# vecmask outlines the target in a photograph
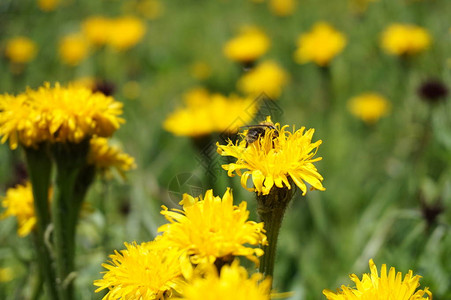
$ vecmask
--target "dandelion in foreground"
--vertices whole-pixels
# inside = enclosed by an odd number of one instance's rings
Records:
[[[279,98],[282,92],[282,88],[288,82],[288,73],[274,61],[265,61],[255,67],[243,75],[239,80],[237,84],[238,89],[246,94],[256,97],[263,93],[265,93],[269,97],[273,99]]]
[[[224,47],[224,53],[226,57],[233,61],[239,62],[246,65],[251,64],[256,60],[266,53],[270,45],[270,41],[267,35],[260,29],[254,26],[245,26],[240,29],[240,34],[234,38],[228,41]]]
[[[426,29],[416,25],[395,23],[387,27],[382,34],[381,41],[381,46],[388,54],[401,56],[404,55],[413,55],[426,50],[430,47],[431,41],[431,37],[429,33]]]
[[[432,300],[432,295],[428,288],[418,289],[420,285],[419,282],[421,276],[417,275],[414,276],[411,270],[407,273],[403,280],[401,271],[396,273],[394,266],[393,268],[392,266],[387,274],[387,266],[383,263],[381,270],[381,275],[379,276],[377,268],[372,259],[369,262],[371,274],[364,274],[361,280],[354,274],[350,275],[351,280],[356,284],[355,289],[344,285],[341,286],[341,290],[336,292],[335,293],[329,290],[323,290],[323,294],[330,300],[365,300],[369,299],[374,300],[414,300],[427,299]]]
[[[252,120],[258,109],[257,102],[250,98],[243,98],[232,95],[228,97],[220,94],[210,94],[206,89],[194,89],[185,94],[185,107],[180,107],[170,114],[164,122],[163,127],[168,131],[178,136],[200,137],[217,132],[236,132],[239,127],[244,125]]]
[[[334,57],[341,53],[346,45],[347,41],[346,37],[342,33],[338,31],[329,24],[325,22],[318,22],[313,27],[311,31],[300,35],[297,41],[297,45],[298,47],[294,54],[295,61],[301,64],[311,62],[313,62],[322,67],[327,66]]]
[[[121,176],[125,178],[125,172],[130,170],[136,168],[135,159],[128,154],[121,151],[119,147],[115,146],[110,146],[107,138],[94,137],[90,141],[90,146],[88,156],[88,164],[93,165],[102,173],[106,176],[110,176],[111,169],[118,171]]]
[[[138,245],[136,242],[130,244],[125,243],[126,250],[116,251],[110,257],[110,262],[101,265],[108,270],[104,274],[102,279],[94,280],[94,285],[98,287],[97,292],[108,288],[108,292],[103,299],[139,299],[162,300],[171,297],[172,293],[178,289],[182,281],[179,258],[181,252],[156,241],[142,243]]]
[[[247,270],[243,267],[239,265],[238,261],[234,261],[231,265],[226,265],[222,267],[219,276],[216,268],[208,268],[205,274],[196,276],[190,281],[182,287],[181,297],[177,297],[173,300],[196,300],[200,299],[209,300],[227,300],[231,299],[238,300],[270,300],[270,286],[271,284],[269,279],[263,279],[262,274],[256,273],[249,277]]]
[[[183,200],[179,203],[184,206],[182,210],[175,209],[169,210],[163,206],[162,213],[170,223],[161,226],[158,231],[163,232],[162,238],[173,246],[183,250],[182,262],[187,261],[194,265],[215,263],[221,265],[227,262],[231,262],[235,256],[243,256],[258,264],[258,257],[263,254],[262,249],[249,247],[249,245],[257,245],[266,244],[266,238],[263,228],[263,224],[249,221],[249,213],[245,200],[237,206],[233,204],[233,194],[228,188],[222,197],[214,196],[212,190],[208,190],[203,197],[193,197],[187,194],[183,194]],[[184,274],[190,274],[192,270],[190,265],[183,264]]]
[[[235,163],[226,164],[221,167],[228,171],[228,176],[234,176],[234,172],[241,177],[241,183],[244,188],[265,195],[269,194],[273,187],[291,189],[293,183],[298,186],[305,196],[307,189],[305,182],[310,184],[314,189],[321,190],[325,190],[321,182],[323,178],[318,172],[313,163],[321,160],[321,157],[314,158],[318,148],[322,142],[321,140],[312,143],[314,129],[305,130],[305,126],[296,131],[293,126],[292,132],[288,131],[288,125],[281,127],[279,123],[275,123],[274,129],[268,129],[254,142],[248,145],[245,138],[248,131],[242,134],[242,140],[235,143],[229,141],[227,145],[218,145],[218,153],[223,156],[231,156],[237,159]],[[250,177],[252,177],[253,187],[248,189],[247,184]],[[269,117],[265,123],[272,123]],[[245,170],[243,174],[241,170]]]
[[[5,47],[5,55],[10,61],[14,63],[23,64],[27,63],[31,61],[35,58],[37,52],[37,48],[36,43],[32,40],[23,36],[19,36],[8,40]]]
[[[377,122],[380,118],[388,114],[390,110],[391,106],[389,101],[384,97],[377,93],[369,92],[357,96],[352,98],[348,102],[348,107],[351,113],[362,120],[368,124],[373,124]]]
[[[1,219],[11,216],[17,218],[18,228],[17,232],[20,237],[24,237],[28,235],[34,228],[36,223],[36,218],[34,210],[33,197],[31,185],[32,183],[28,182],[24,185],[18,185],[13,188],[11,188],[6,191],[6,195],[2,200],[2,207],[6,209],[0,216]]]
[[[89,50],[89,46],[87,41],[84,36],[78,33],[76,33],[67,35],[60,40],[59,47],[59,55],[62,62],[68,65],[72,66],[76,66],[87,57]]]

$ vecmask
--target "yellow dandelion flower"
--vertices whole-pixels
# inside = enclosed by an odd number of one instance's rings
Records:
[[[88,42],[86,40],[83,35],[76,33],[67,35],[60,40],[59,47],[59,55],[62,62],[68,65],[72,66],[76,66],[87,57],[89,50]]]
[[[243,139],[235,144],[231,141],[226,145],[219,145],[217,142],[218,149],[218,153],[223,156],[231,156],[238,159],[235,163],[228,164],[221,166],[228,171],[228,176],[234,176],[234,172],[240,176],[242,186],[250,191],[257,191],[259,194],[268,195],[274,185],[278,188],[285,188],[291,189],[290,179],[300,188],[304,196],[307,191],[306,182],[310,184],[312,188],[323,191],[325,190],[321,182],[323,178],[318,172],[313,163],[323,159],[320,157],[314,158],[318,148],[322,142],[321,140],[312,143],[312,138],[314,133],[314,129],[310,129],[305,132],[305,127],[292,132],[287,131],[288,125],[281,127],[279,123],[275,123],[274,129],[267,129],[264,134],[259,135],[256,141],[248,145],[245,136],[247,132],[243,133]],[[254,188],[247,188],[247,184],[248,180],[251,175]],[[266,123],[273,124],[268,116]],[[242,173],[243,168],[246,172]]]
[[[274,61],[265,61],[260,64],[243,75],[239,80],[237,84],[237,88],[244,93],[255,97],[264,92],[269,97],[275,99],[279,98],[279,97],[282,92],[282,88],[288,81],[288,73],[283,69]]]
[[[251,25],[242,27],[238,36],[228,41],[224,47],[224,53],[226,57],[233,61],[245,63],[253,62],[266,53],[270,45],[270,41],[267,35],[260,29]]]
[[[186,107],[182,107],[177,109],[171,114],[167,118],[164,122],[163,127],[168,131],[178,136],[189,136],[193,137],[205,135],[215,132],[234,132],[241,126],[243,126],[252,120],[258,109],[258,103],[251,98],[241,98],[233,95],[228,97],[218,94],[211,94],[205,91],[196,91],[185,98]]]
[[[60,0],[38,0],[37,3],[38,3],[38,7],[43,11],[47,12],[54,11],[60,3]]]
[[[376,93],[368,92],[354,97],[348,101],[348,107],[351,113],[365,122],[369,124],[375,123],[382,117],[388,114],[390,110],[391,106],[387,99],[380,95]]]
[[[249,277],[247,270],[243,267],[239,265],[238,261],[234,261],[230,266],[228,265],[223,266],[219,276],[215,268],[208,268],[206,273],[195,277],[187,284],[183,286],[180,299],[177,297],[173,300],[196,300],[200,299],[209,300],[227,300],[231,299],[238,300],[270,300],[270,290],[271,282],[269,278],[263,280],[262,274],[256,273]]]
[[[422,27],[410,24],[402,24],[396,23],[387,27],[382,34],[381,42],[381,46],[388,54],[395,55],[411,55],[419,53],[429,48],[431,43],[431,37],[428,31]]]
[[[125,243],[126,249],[119,252],[115,250],[114,254],[110,255],[110,262],[101,265],[107,269],[102,279],[94,281],[94,285],[99,287],[96,292],[108,288],[108,294],[102,299],[136,299],[163,300],[170,296],[174,290],[177,290],[181,282],[181,275],[179,259],[180,253],[179,251],[161,244],[157,241],[147,242],[137,245],[135,242],[131,244]]]
[[[110,146],[108,143],[108,139],[106,138],[95,137],[90,140],[90,148],[88,156],[88,164],[94,165],[99,169],[108,175],[108,170],[112,168],[116,169],[120,173],[123,178],[124,176],[124,172],[128,171],[132,169],[136,168],[134,158],[123,152],[118,147],[114,146]]]
[[[350,275],[351,280],[357,285],[354,289],[343,285],[341,287],[341,291],[334,292],[327,290],[323,290],[323,294],[330,300],[388,300],[413,300],[428,299],[432,300],[432,295],[428,288],[416,290],[420,285],[418,280],[422,277],[418,275],[413,276],[413,273],[410,269],[403,279],[401,272],[395,272],[395,268],[391,267],[387,275],[387,268],[385,264],[382,265],[380,278],[379,276],[377,268],[372,259],[369,262],[371,274],[364,274],[361,281],[355,274]]]
[[[11,281],[14,277],[13,271],[12,268],[6,267],[8,268],[0,268],[0,282],[7,282]]]
[[[28,235],[34,228],[36,223],[36,218],[34,208],[34,203],[31,184],[32,183],[28,182],[24,185],[18,185],[15,187],[7,190],[6,195],[2,200],[2,205],[6,210],[0,216],[1,219],[11,216],[16,217],[18,224],[18,230],[17,232],[20,237],[24,237]]]
[[[89,42],[95,45],[105,45],[108,39],[109,32],[112,26],[112,22],[111,19],[101,16],[96,15],[86,18],[82,23],[82,31],[85,36]]]
[[[226,260],[232,256],[243,256],[258,264],[258,257],[264,253],[261,249],[248,247],[248,245],[263,245],[267,244],[262,223],[258,223],[248,220],[249,212],[245,201],[241,202],[239,206],[233,205],[233,194],[228,188],[223,197],[214,196],[212,190],[207,191],[203,199],[184,194],[183,200],[179,203],[183,205],[183,210],[174,209],[170,211],[164,205],[162,213],[170,223],[160,226],[159,231],[164,233],[162,238],[172,245],[183,250],[182,262],[189,260],[193,265],[204,264],[212,264],[218,259]],[[189,274],[184,265],[183,272]]]
[[[35,58],[37,52],[37,48],[36,43],[32,40],[26,37],[20,36],[8,40],[5,47],[5,55],[11,62],[16,63],[27,63],[31,61]]]
[[[125,16],[112,20],[112,26],[109,32],[108,39],[108,44],[114,48],[119,51],[124,51],[136,45],[143,38],[146,31],[145,23],[138,18],[131,16]]]
[[[293,14],[297,5],[297,1],[295,0],[270,0],[269,2],[269,6],[272,13],[278,16],[288,16]]]
[[[337,55],[342,52],[347,42],[345,36],[340,32],[334,29],[332,26],[325,22],[318,22],[313,27],[311,31],[300,35],[297,41],[298,47],[294,55],[295,61],[302,64],[302,63],[313,62],[320,66],[326,66]]]
[[[122,113],[122,104],[115,101],[112,97],[106,96],[101,93],[93,93],[90,89],[83,87],[61,87],[58,83],[52,88],[48,82],[36,90],[29,89],[24,93],[17,96],[0,95],[0,134],[2,143],[9,141],[11,149],[15,149],[19,143],[27,147],[35,146],[39,143],[44,141],[55,142],[68,142],[79,143],[86,137],[90,137],[96,135],[102,137],[109,137],[115,132],[124,120],[118,116]]]

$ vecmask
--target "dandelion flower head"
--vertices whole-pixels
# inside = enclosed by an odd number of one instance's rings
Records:
[[[245,200],[237,206],[233,204],[233,194],[228,188],[222,198],[214,195],[212,190],[208,190],[203,197],[193,197],[185,193],[180,204],[184,205],[182,210],[176,209],[169,210],[163,206],[162,213],[170,223],[161,226],[158,231],[163,232],[162,238],[172,245],[184,251],[184,261],[189,260],[193,265],[204,264],[212,264],[218,259],[224,259],[233,256],[243,256],[258,264],[258,257],[264,253],[261,249],[248,247],[251,245],[263,245],[267,244],[262,223],[258,223],[248,220],[249,214]],[[183,270],[184,274],[191,271]]]
[[[19,36],[8,40],[5,47],[5,55],[11,62],[16,63],[27,63],[31,61],[35,58],[37,52],[37,48],[36,43],[32,40],[23,36]]]
[[[221,167],[228,171],[228,176],[234,176],[234,172],[241,177],[241,183],[243,187],[251,191],[255,191],[259,194],[267,195],[273,187],[291,189],[290,181],[294,182],[301,190],[305,196],[307,189],[305,182],[310,184],[313,189],[324,191],[325,189],[322,184],[323,177],[318,172],[314,163],[322,159],[321,157],[314,158],[319,147],[322,142],[321,140],[312,143],[314,129],[305,130],[305,126],[298,130],[293,129],[292,132],[288,131],[288,125],[281,127],[279,123],[275,123],[274,129],[267,129],[255,142],[248,144],[245,138],[247,131],[242,134],[242,140],[233,143],[230,139],[227,145],[218,145],[218,153],[223,156],[231,156],[237,159],[235,163],[226,164]],[[247,188],[247,183],[251,176],[254,188]],[[268,116],[266,123],[272,123]]]
[[[216,268],[208,268],[206,273],[201,276],[196,276],[189,282],[183,286],[180,298],[175,298],[175,300],[195,300],[199,299],[210,300],[227,300],[231,299],[238,300],[270,300],[270,288],[271,282],[269,278],[262,280],[262,274],[256,273],[249,277],[247,270],[238,264],[238,261],[234,261],[231,265],[226,265],[222,267],[219,276]]]
[[[11,149],[15,149],[19,143],[29,147],[45,141],[54,142],[67,142],[80,143],[84,138],[93,136],[108,137],[115,132],[124,120],[118,116],[122,113],[122,103],[115,101],[112,97],[106,96],[101,93],[94,93],[88,88],[71,86],[63,87],[57,83],[52,88],[48,82],[35,90],[29,89],[24,93],[17,96],[0,95],[0,134],[2,138],[2,143],[9,139]]]
[[[388,114],[390,110],[391,106],[389,101],[385,98],[377,93],[369,92],[357,96],[350,99],[348,103],[348,107],[351,113],[365,122],[369,124],[375,123],[382,117]]]
[[[75,34],[70,34],[65,36],[60,40],[59,47],[59,55],[63,63],[72,66],[76,66],[87,57],[89,50],[89,45],[87,41],[84,36],[78,33],[73,33]]]
[[[148,299],[163,300],[172,295],[173,291],[178,289],[178,286],[182,283],[179,259],[180,252],[174,249],[161,244],[157,241],[143,243],[138,245],[136,242],[130,244],[125,243],[126,250],[116,251],[110,257],[111,260],[107,263],[101,265],[108,270],[104,272],[103,278],[94,281],[94,285],[98,287],[97,292],[108,288],[108,292],[103,299]]]
[[[240,29],[240,34],[227,42],[224,47],[224,53],[226,57],[233,61],[244,63],[253,62],[266,53],[270,45],[270,41],[267,35],[260,29],[256,27],[252,26],[245,26]]]
[[[99,169],[107,176],[109,175],[109,170],[113,169],[117,170],[122,177],[125,177],[124,172],[128,171],[132,169],[136,168],[135,159],[122,151],[119,147],[115,146],[110,146],[107,138],[95,137],[90,140],[90,148],[88,156],[88,164],[95,165],[95,167]]]
[[[258,96],[262,93],[264,93],[271,98],[276,99],[282,94],[282,88],[288,81],[288,73],[274,61],[265,61],[260,64],[243,75],[237,84],[238,89],[246,94],[253,96]]]
[[[346,38],[342,33],[338,31],[329,24],[325,22],[318,22],[313,27],[311,31],[300,35],[297,42],[298,47],[294,55],[295,61],[302,64],[303,63],[313,62],[322,67],[327,66],[332,59],[337,55],[342,52],[347,42]]]
[[[18,226],[18,235],[21,237],[27,236],[34,228],[36,223],[36,218],[34,208],[34,203],[31,184],[32,183],[28,182],[24,185],[18,185],[13,188],[9,188],[6,192],[6,196],[2,198],[2,207],[6,209],[0,216],[1,219],[11,216],[17,218]]]
[[[297,0],[270,0],[269,2],[269,6],[272,13],[276,15],[281,17],[288,16],[293,14],[296,8],[297,4]]]
[[[105,45],[108,40],[108,33],[112,26],[112,21],[110,19],[99,15],[95,15],[89,17],[82,22],[82,32],[89,42],[95,45]]]
[[[341,286],[341,291],[334,292],[327,290],[323,290],[323,294],[330,300],[415,300],[425,299],[432,300],[432,295],[428,288],[420,289],[416,290],[420,286],[419,281],[421,276],[417,275],[413,276],[413,273],[410,269],[403,279],[401,272],[395,272],[395,268],[391,267],[387,275],[387,268],[385,264],[382,265],[380,278],[379,276],[377,268],[372,259],[369,263],[371,274],[364,274],[361,280],[354,274],[350,275],[351,280],[356,284],[355,289],[344,285]]]
[[[405,24],[395,23],[386,28],[386,29],[382,34],[381,46],[388,54],[401,56],[402,55],[411,55],[419,53],[429,48],[431,41],[431,37],[428,31],[420,26],[409,24]]]
[[[116,18],[111,21],[112,22],[110,30],[108,32],[108,44],[118,51],[125,51],[134,46],[141,41],[144,36],[146,32],[146,26],[144,22],[140,19],[136,17],[132,16],[125,16]]]
[[[180,107],[168,116],[164,122],[163,127],[168,131],[178,136],[186,136],[197,137],[207,135],[216,132],[235,132],[240,127],[251,121],[258,109],[257,102],[250,98],[243,98],[232,95],[228,97],[220,94],[211,94],[204,89],[194,89],[185,94],[185,107]]]

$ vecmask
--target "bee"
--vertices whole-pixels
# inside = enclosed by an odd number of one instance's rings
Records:
[[[279,135],[277,130],[273,123],[267,122],[261,122],[260,124],[244,126],[241,128],[249,128],[247,131],[246,136],[245,134],[246,147],[251,144],[258,140],[262,135],[263,137],[266,131],[267,130],[274,130],[273,134],[273,138],[275,138]]]

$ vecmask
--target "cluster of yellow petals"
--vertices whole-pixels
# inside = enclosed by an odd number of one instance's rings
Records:
[[[5,95],[0,95],[0,133],[2,143],[9,139],[10,147],[15,149],[19,143],[27,147],[34,146],[41,142],[70,142],[77,143],[87,137],[95,136],[108,137],[114,133],[124,121],[119,116],[122,112],[122,104],[115,101],[112,97],[106,96],[101,93],[93,93],[90,89],[81,87],[62,87],[57,82],[53,88],[48,82],[35,90],[29,89],[24,93],[17,96]]]
[[[187,136],[196,137],[206,135],[217,132],[236,132],[239,127],[243,126],[252,120],[256,113],[258,108],[258,102],[251,98],[241,98],[233,95],[228,97],[220,94],[211,94],[206,90],[201,88],[189,91],[184,97],[185,107],[180,107],[170,114],[164,122],[163,127],[168,131],[178,136]]]
[[[90,140],[90,148],[88,156],[88,164],[94,165],[98,169],[108,174],[109,169],[112,168],[116,169],[123,178],[124,176],[124,172],[136,168],[135,159],[122,151],[119,147],[115,146],[110,146],[107,138],[95,137]]]
[[[37,47],[35,42],[29,38],[22,36],[18,36],[11,39],[7,40],[5,48],[5,55],[11,62],[16,63],[21,63],[19,64],[27,63],[34,59],[36,55],[37,51]]]
[[[200,299],[207,300],[270,300],[270,290],[271,282],[269,278],[263,279],[262,274],[256,273],[249,277],[247,270],[243,267],[239,265],[238,261],[234,261],[231,265],[226,265],[222,267],[219,276],[217,271],[214,267],[208,268],[205,273],[194,277],[189,283],[183,286],[181,296],[173,299],[176,300],[196,300]]]
[[[260,29],[256,27],[252,26],[245,26],[240,29],[240,34],[226,43],[223,50],[226,57],[233,61],[242,62],[242,63],[253,62],[266,53],[270,45],[270,41],[267,35]]]
[[[254,97],[258,96],[264,92],[269,97],[276,100],[281,95],[283,86],[287,83],[289,77],[286,71],[275,62],[273,61],[264,61],[257,66],[246,73],[240,78],[237,84],[238,89],[244,93]]]
[[[136,242],[131,244],[125,243],[126,249],[119,252],[115,250],[114,254],[110,255],[110,262],[101,265],[107,269],[102,279],[94,281],[94,285],[100,287],[95,291],[98,292],[104,289],[108,289],[108,292],[103,299],[136,299],[163,300],[170,296],[174,290],[178,290],[181,280],[181,272],[179,260],[180,251],[169,247],[165,244],[157,241],[143,243],[138,245]]]
[[[347,39],[342,33],[338,31],[329,24],[325,22],[318,22],[313,27],[311,31],[300,35],[297,42],[298,47],[294,55],[295,62],[304,63],[313,62],[320,66],[326,66],[337,55],[342,52],[347,43]]]
[[[411,270],[405,275],[404,280],[401,272],[396,273],[395,268],[391,267],[387,275],[387,268],[385,264],[382,265],[380,278],[379,276],[377,268],[372,259],[369,263],[371,274],[364,274],[361,281],[354,273],[350,277],[355,284],[356,288],[351,288],[344,285],[341,286],[341,291],[334,292],[324,289],[323,294],[330,300],[414,300],[432,300],[432,295],[428,288],[417,290],[421,276],[417,275],[413,276],[413,272]]]
[[[123,16],[115,18],[109,18],[96,15],[97,16],[92,16],[84,20],[82,24],[82,30],[87,39],[94,45],[104,45],[106,44],[111,46],[118,51],[124,51],[136,45],[144,36],[146,32],[146,24],[140,19],[133,16]]]
[[[241,178],[241,183],[243,187],[251,191],[256,191],[260,194],[267,195],[274,185],[278,188],[286,188],[291,189],[290,179],[300,188],[304,196],[308,190],[305,182],[310,184],[312,188],[323,191],[325,190],[321,182],[323,178],[318,172],[313,163],[323,159],[320,157],[314,158],[318,148],[322,142],[321,140],[312,143],[312,138],[314,133],[314,129],[310,129],[306,131],[304,127],[296,131],[291,132],[287,131],[288,125],[284,126],[280,129],[280,123],[275,123],[275,129],[267,129],[264,135],[260,136],[256,141],[247,145],[245,138],[235,144],[231,141],[226,145],[218,145],[218,153],[224,156],[231,156],[237,158],[237,162],[228,164],[221,166],[228,171],[228,176],[233,176],[235,171]],[[247,182],[252,175],[253,188],[247,188]],[[272,123],[268,116],[267,122]],[[242,173],[243,168],[246,172]],[[242,135],[245,136],[247,132]]]
[[[377,122],[380,118],[388,114],[390,110],[391,106],[390,102],[386,98],[381,95],[377,93],[371,92],[367,92],[352,98],[348,102],[348,107],[351,113],[365,122],[369,124],[373,124]]]
[[[382,48],[388,53],[394,55],[411,55],[419,53],[429,48],[431,41],[431,37],[427,30],[419,26],[410,24],[405,24],[395,23],[386,28],[382,35],[381,44]]]
[[[18,228],[17,232],[20,237],[26,236],[34,229],[36,222],[36,218],[34,208],[34,199],[33,197],[31,184],[32,183],[28,182],[24,185],[18,185],[13,188],[8,189],[5,196],[2,200],[2,207],[6,209],[0,216],[1,219],[12,216],[12,217],[16,217],[18,224]]]
[[[89,50],[89,44],[87,40],[86,40],[84,36],[78,33],[75,33],[64,36],[60,41],[59,44],[59,55],[62,62],[66,64],[71,66],[75,66],[79,64],[88,56]]]
[[[214,196],[212,190],[208,190],[203,198],[195,198],[185,193],[180,204],[183,205],[183,210],[176,209],[170,210],[163,206],[162,213],[170,223],[161,226],[158,231],[163,232],[162,238],[171,245],[184,251],[182,261],[184,275],[191,273],[190,266],[183,263],[187,261],[194,265],[205,264],[212,264],[218,259],[234,256],[244,256],[258,265],[258,257],[264,254],[262,249],[249,247],[249,245],[266,245],[267,241],[264,233],[263,224],[249,221],[249,213],[245,200],[237,206],[233,204],[233,194],[228,188],[223,197]]]

